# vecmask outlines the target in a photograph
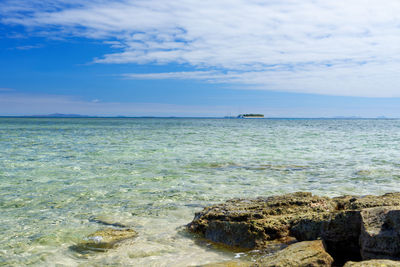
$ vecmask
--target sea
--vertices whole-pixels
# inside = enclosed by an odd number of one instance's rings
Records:
[[[255,252],[238,252],[221,248],[187,232],[185,227],[203,207],[233,198],[251,198],[281,194],[298,191],[307,191],[324,196],[380,194],[400,191],[400,120],[390,119],[221,119],[199,118],[0,118],[0,266],[193,266],[235,259],[250,259]],[[138,236],[104,252],[81,253],[71,248],[92,233],[107,226],[104,222],[126,225],[138,232]]]

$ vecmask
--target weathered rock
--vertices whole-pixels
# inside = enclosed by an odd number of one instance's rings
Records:
[[[300,221],[291,228],[290,232],[298,241],[322,239],[329,254],[332,255],[335,260],[335,264],[343,265],[348,260],[361,260],[359,244],[359,240],[361,221],[360,211],[344,210],[340,211],[314,213],[300,218]]]
[[[386,206],[400,206],[400,192],[396,193],[387,193],[381,196],[365,195],[367,196],[346,196],[333,198],[332,200],[337,203],[337,208],[340,210],[360,210],[366,208]]]
[[[255,266],[272,267],[290,266],[297,267],[314,267],[331,266],[333,262],[333,258],[325,251],[323,244],[321,240],[314,241],[305,241],[293,244],[271,256],[269,256],[259,259],[255,264]]]
[[[193,232],[202,234],[206,238],[212,241],[223,243],[230,246],[236,246],[244,248],[254,248],[263,247],[267,241],[276,240],[284,240],[289,236],[292,226],[298,224],[302,218],[312,218],[321,217],[314,214],[321,213],[327,215],[329,211],[334,211],[336,207],[336,203],[327,197],[322,197],[314,196],[310,193],[299,192],[293,194],[248,200],[242,199],[234,199],[222,204],[211,206],[196,214],[194,220],[188,225],[188,229]]]
[[[111,248],[112,248],[120,242],[124,240],[132,238],[137,236],[137,232],[131,229],[118,229],[108,228],[101,230],[97,231],[91,234],[82,242],[70,248],[81,253],[92,251],[96,251],[103,252]]]
[[[321,237],[323,227],[324,223],[330,220],[332,216],[332,212],[313,212],[302,215],[304,216],[299,216],[297,220],[293,221],[292,226],[290,230],[290,235],[294,237],[300,241],[306,241],[315,240]]]
[[[362,222],[360,240],[361,254],[363,259],[393,259],[400,260],[400,206],[395,207],[382,207],[370,208],[362,210],[361,213]]]
[[[351,261],[346,263],[343,267],[398,267],[400,266],[400,262],[389,260],[367,260],[369,261],[353,262]]]

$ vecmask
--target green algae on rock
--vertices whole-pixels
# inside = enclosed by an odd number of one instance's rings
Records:
[[[396,192],[397,193],[387,193],[383,195],[379,196],[370,195],[362,196],[345,196],[333,198],[333,201],[337,202],[338,209],[343,210],[360,210],[364,208],[368,208],[386,206],[400,206],[400,193]]]
[[[81,253],[86,253],[91,251],[102,252],[106,251],[111,248],[115,247],[118,243],[127,239],[133,238],[137,236],[137,232],[131,229],[119,229],[108,228],[99,230],[91,234],[82,242],[77,244],[78,245],[71,246],[71,249]]]
[[[248,199],[234,199],[222,204],[207,207],[200,212],[196,213],[194,220],[188,225],[188,229],[193,232],[202,234],[205,238],[215,242],[223,243],[230,246],[234,246],[251,249],[264,247],[268,241],[290,239],[290,229],[304,217],[309,217],[315,214],[320,213],[325,215],[336,208],[335,202],[326,197],[313,196],[311,193],[301,192],[291,194],[246,200]]]

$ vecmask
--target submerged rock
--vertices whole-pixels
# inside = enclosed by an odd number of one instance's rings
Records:
[[[201,267],[249,267],[254,266],[254,263],[252,262],[233,260],[234,261],[229,261],[214,263],[207,264],[205,265],[201,265]]]
[[[367,260],[369,261],[353,262],[351,261],[346,263],[343,267],[398,267],[400,266],[400,262],[389,260]]]
[[[280,267],[289,266],[304,267],[331,266],[333,262],[333,258],[325,251],[323,244],[321,240],[314,241],[305,241],[293,244],[271,256],[268,256],[260,259],[256,262],[254,266],[273,267]]]
[[[97,231],[91,234],[82,242],[70,248],[76,251],[82,253],[93,251],[103,252],[115,246],[120,242],[127,239],[133,238],[137,236],[137,232],[131,229],[119,229],[108,228],[101,230]]]

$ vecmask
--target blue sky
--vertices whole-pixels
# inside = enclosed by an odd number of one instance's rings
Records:
[[[373,117],[379,116],[400,117],[400,2],[396,0],[382,2],[377,0],[361,1],[284,0],[280,1],[240,0],[199,1],[125,0],[112,1],[98,0],[77,2],[70,0],[3,0],[0,5],[0,115],[25,115],[59,113],[75,113],[108,116],[122,115],[131,116],[223,116],[244,113],[262,113],[269,117],[319,117],[350,116]]]

